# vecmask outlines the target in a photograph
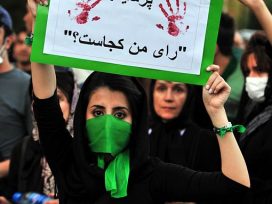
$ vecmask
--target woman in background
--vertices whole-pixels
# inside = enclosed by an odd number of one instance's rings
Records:
[[[59,202],[57,198],[57,189],[55,180],[51,170],[45,158],[40,144],[38,128],[34,118],[33,121],[33,127],[32,136],[25,137],[22,142],[15,146],[11,158],[10,169],[8,177],[8,187],[7,185],[8,195],[5,197],[0,197],[0,204],[8,204],[15,192],[26,193],[31,192],[35,192],[49,196],[56,199],[50,201],[50,204],[58,204]],[[62,112],[66,123],[66,127],[73,136],[73,117],[79,93],[72,71],[66,68],[56,67],[57,89],[57,94]]]
[[[183,83],[160,80],[152,80],[150,87],[150,125],[149,129],[150,141],[150,152],[152,156],[155,156],[166,162],[170,163],[179,164],[195,170],[206,171],[213,171],[220,170],[221,165],[219,148],[216,136],[214,132],[199,128],[190,118],[190,113],[192,109],[192,102],[193,98],[192,93],[192,86]]]
[[[253,204],[264,204],[272,203],[272,178],[271,174],[272,168],[272,139],[271,135],[272,129],[272,48],[265,34],[261,32],[257,32],[252,36],[242,57],[241,65],[243,73],[245,77],[245,89],[241,101],[240,110],[238,116],[238,121],[246,125],[247,131],[239,137],[239,144],[247,164],[252,184],[252,188],[250,192],[241,203]]]

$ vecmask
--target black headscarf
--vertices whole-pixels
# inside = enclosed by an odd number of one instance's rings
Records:
[[[152,156],[156,156],[163,160],[163,161],[182,164],[186,159],[181,157],[186,157],[184,150],[181,146],[179,149],[179,153],[175,156],[176,155],[169,156],[171,149],[177,144],[176,138],[179,137],[181,142],[185,142],[182,137],[184,132],[186,128],[192,125],[189,115],[190,115],[190,105],[192,98],[192,90],[190,86],[186,85],[188,91],[186,100],[182,109],[178,116],[175,118],[166,122],[163,121],[162,118],[157,115],[154,109],[153,101],[155,100],[153,98],[154,88],[156,80],[152,80],[150,87],[150,99],[149,103],[151,116],[150,117],[150,127],[149,131],[150,135],[150,145],[151,143],[150,151]]]
[[[130,172],[128,189],[137,179],[150,171],[146,164],[148,164],[149,146],[147,134],[147,116],[146,97],[144,89],[139,84],[135,78],[105,73],[93,72],[87,79],[83,85],[81,91],[75,113],[74,126],[74,154],[76,162],[77,174],[78,172],[84,185],[87,190],[90,197],[94,200],[103,197],[109,197],[105,190],[104,181],[104,170],[97,167],[97,156],[93,153],[90,150],[86,133],[86,111],[90,96],[93,91],[100,87],[107,87],[111,90],[123,92],[127,98],[132,111],[132,131],[129,144],[130,156]]]

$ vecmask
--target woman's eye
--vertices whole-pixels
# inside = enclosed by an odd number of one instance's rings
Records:
[[[98,117],[104,115],[104,113],[102,111],[98,110],[94,110],[92,113],[94,117]]]
[[[183,88],[179,87],[175,87],[174,90],[175,92],[180,93],[184,92],[185,90]]]
[[[166,89],[166,87],[164,86],[159,86],[155,89],[160,92],[167,90]]]
[[[123,119],[127,116],[126,115],[124,112],[116,112],[115,114],[114,112],[114,117],[118,118],[119,119]]]

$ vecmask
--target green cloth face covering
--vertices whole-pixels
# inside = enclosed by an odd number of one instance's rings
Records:
[[[130,167],[129,150],[122,151],[127,147],[131,131],[131,124],[127,122],[117,118],[112,115],[105,115],[93,118],[86,121],[86,125],[87,133],[89,141],[89,145],[92,152],[101,153],[109,153],[116,158],[110,162],[105,172],[105,184],[106,190],[111,192],[111,196],[115,198],[119,198],[127,196],[127,190]],[[104,168],[104,160],[103,155],[98,155],[98,165],[100,168]]]

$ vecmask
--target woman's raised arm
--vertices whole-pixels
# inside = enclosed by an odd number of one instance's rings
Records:
[[[53,66],[49,65],[36,63],[32,62],[31,65],[33,88],[35,96],[41,99],[45,99],[51,97],[54,93],[56,89],[56,79],[55,72]],[[37,6],[39,4],[43,4],[44,2],[45,1],[37,0],[28,0],[28,5],[32,13],[35,22]],[[33,25],[33,29],[32,29],[34,32],[34,22]]]
[[[265,3],[263,0],[238,0],[242,3],[251,9],[254,13],[262,27],[266,33],[271,44],[272,44],[272,16]]]
[[[203,89],[203,100],[207,111],[213,123],[214,127],[219,128],[226,126],[228,123],[228,121],[224,107],[224,104],[228,98],[231,90],[230,86],[229,86],[219,74],[219,66],[216,65],[212,65],[207,68],[208,71],[212,71],[213,73],[210,77],[206,85]],[[250,187],[250,181],[248,172],[246,164],[238,145],[234,136],[232,132],[227,132],[224,137],[217,137],[218,139],[221,154],[222,166],[222,171],[224,175],[233,180],[245,186]]]

